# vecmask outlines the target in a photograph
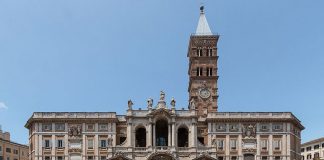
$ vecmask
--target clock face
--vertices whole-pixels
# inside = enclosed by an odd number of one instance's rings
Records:
[[[204,88],[200,90],[199,93],[200,97],[203,98],[209,98],[211,94],[209,90],[205,88]]]

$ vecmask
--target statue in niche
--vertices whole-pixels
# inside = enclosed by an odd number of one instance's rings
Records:
[[[132,110],[133,103],[132,100],[128,100],[128,109],[131,110]]]
[[[192,98],[190,102],[190,106],[189,106],[191,110],[195,110],[196,107],[194,98]]]

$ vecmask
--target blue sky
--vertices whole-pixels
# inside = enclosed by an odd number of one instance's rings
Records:
[[[187,87],[188,83],[188,60],[186,56],[189,37],[195,30],[198,22],[200,1],[174,0],[153,1],[149,0],[139,0],[109,1],[105,0],[91,1],[76,0],[36,1],[0,0],[0,123],[4,131],[10,131],[13,140],[22,143],[28,143],[28,131],[23,126],[34,111],[115,111],[119,114],[124,114],[127,107],[127,100],[132,98],[135,108],[145,108],[147,97],[158,99],[160,90],[165,90],[167,99],[176,98],[178,108],[187,107],[188,101]],[[323,0],[306,1],[302,0],[273,0],[269,1],[259,0],[204,0],[206,16],[212,31],[221,35],[219,43],[219,111],[291,111],[301,120],[306,129],[302,134],[303,142],[324,136],[323,114],[324,108],[324,23]]]

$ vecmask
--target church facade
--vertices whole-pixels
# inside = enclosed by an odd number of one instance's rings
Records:
[[[218,112],[217,99],[218,99],[217,86],[218,75],[217,70],[217,44],[219,36],[212,33],[206,19],[203,7],[201,7],[200,15],[196,33],[191,35],[187,54],[189,61],[188,109],[177,110],[175,98],[169,101],[165,100],[165,93],[161,90],[159,99],[155,105],[152,99],[148,99],[146,109],[134,110],[132,100],[128,100],[128,108],[125,115],[118,115],[114,112],[35,112],[27,122],[25,126],[29,131],[29,160],[141,160],[261,160],[300,160],[301,132],[304,128],[299,120],[290,112]]]

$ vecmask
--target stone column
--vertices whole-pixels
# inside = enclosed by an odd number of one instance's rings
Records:
[[[196,147],[197,145],[196,146],[197,142],[196,144],[197,140],[196,142],[197,137],[196,139],[197,135],[196,132],[197,128],[196,127],[196,123],[194,122],[192,122],[191,129],[191,146],[189,147]]]
[[[273,160],[273,156],[272,158],[273,154],[273,135],[269,135],[269,153],[270,159],[268,160]]]
[[[99,145],[98,138],[99,140],[98,135],[97,133],[94,137],[94,148],[95,156],[95,160],[98,160],[99,158],[99,148],[98,147]]]
[[[130,122],[128,122],[127,131],[127,141],[128,147],[132,147],[132,123]]]
[[[38,159],[42,159],[43,153],[43,146],[44,148],[43,144],[43,140],[44,140],[42,135],[39,135],[39,147],[40,145],[38,152]]]
[[[147,136],[146,134],[146,138],[147,144],[146,142],[147,147],[152,147],[152,123],[150,123],[148,127]]]
[[[238,139],[238,152],[239,160],[240,160],[244,159],[241,157],[243,157],[242,152],[242,134],[239,134]]]
[[[112,147],[115,147],[117,143],[116,144],[117,140],[117,136],[116,129],[117,131],[116,127],[116,123],[114,121],[112,124],[112,128],[113,140]]]
[[[168,146],[171,146],[171,127],[169,123],[168,126]]]
[[[259,133],[257,136],[256,134],[257,142],[257,155],[256,160],[260,160],[261,148],[261,141]]]
[[[229,135],[226,135],[225,144],[225,155],[226,155],[225,159],[227,160],[231,159],[229,158],[230,154],[230,139]]]
[[[207,128],[208,134],[208,145],[210,148],[212,144],[210,143],[212,143],[211,140],[212,142],[211,135],[211,131],[212,133],[211,127],[211,123],[208,123],[208,130]]]
[[[177,139],[175,133],[175,123],[172,123],[172,131],[171,129],[172,135],[172,146],[175,147],[175,140]]]
[[[156,144],[156,128],[154,123],[153,125],[153,145],[155,148]]]
[[[291,142],[290,144],[291,139],[290,141],[291,137],[291,134],[287,134],[287,147],[286,145],[287,149],[287,154],[286,154],[289,158],[291,155],[291,151],[290,153],[291,145],[290,147]],[[287,123],[287,132],[291,132],[291,124],[289,123]]]
[[[51,138],[51,148],[52,146],[51,151],[52,156],[51,159],[54,160],[55,160],[55,157],[56,153],[55,155],[56,146],[56,142],[55,135],[52,135]],[[52,127],[52,133],[54,131],[54,127]]]
[[[82,160],[86,160],[86,146],[87,148],[86,144],[87,140],[86,141],[86,137],[83,133],[82,138]]]
[[[286,158],[287,154],[287,140],[286,139],[287,135],[285,135],[287,134],[283,135],[282,140],[282,150],[284,157],[283,156],[282,160],[286,160],[287,156]]]

